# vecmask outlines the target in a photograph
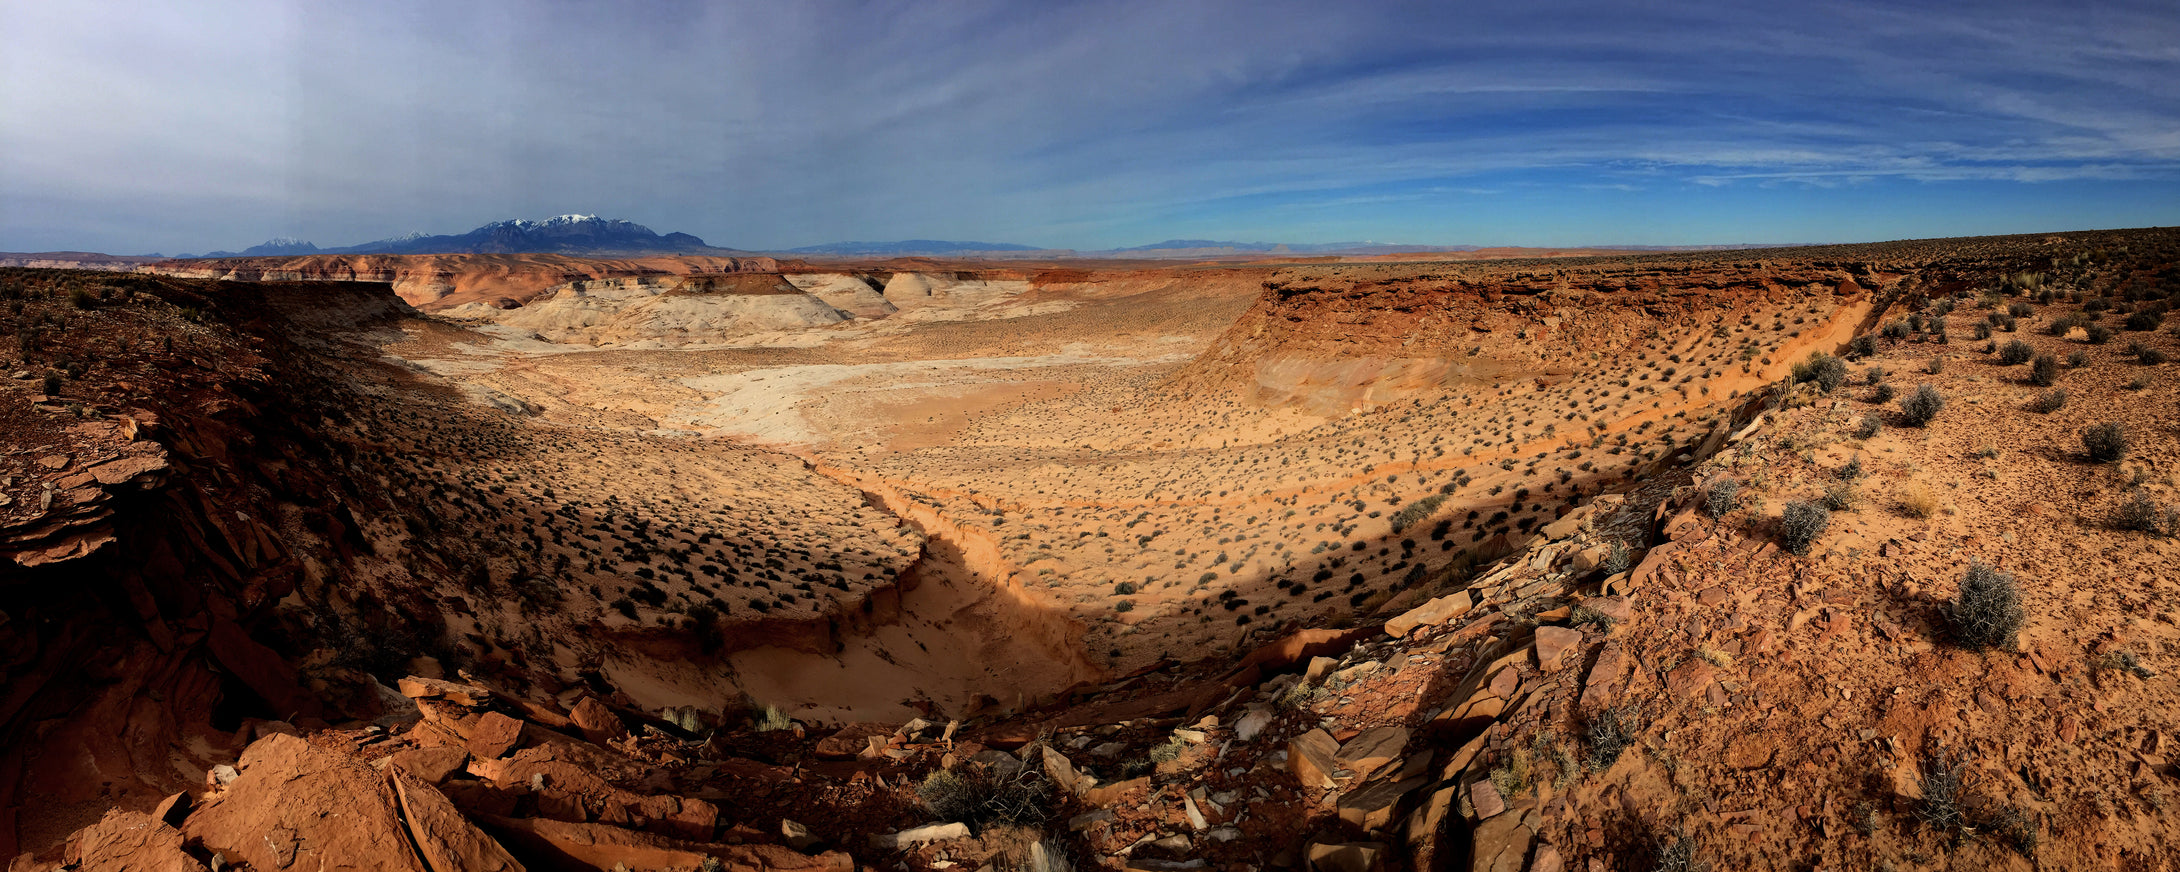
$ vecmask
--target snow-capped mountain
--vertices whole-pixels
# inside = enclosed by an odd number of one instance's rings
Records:
[[[676,254],[747,254],[736,250],[708,246],[701,238],[685,233],[658,234],[644,226],[626,221],[572,213],[543,220],[512,219],[495,222],[458,235],[435,235],[417,232],[350,246],[322,248],[298,239],[277,238],[239,252],[212,252],[204,257],[265,256],[327,254],[550,253],[580,255],[667,253]]]
[[[709,246],[701,238],[685,233],[657,234],[648,227],[626,221],[572,213],[544,220],[511,219],[491,223],[459,235],[429,235],[415,234],[333,250],[339,253],[558,253],[565,254],[658,253],[714,254],[734,251]]]

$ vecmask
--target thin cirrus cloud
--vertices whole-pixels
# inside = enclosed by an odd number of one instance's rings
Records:
[[[1632,10],[1626,4],[1551,2],[1471,8],[1442,3],[1158,2],[1054,3],[347,3],[268,0],[175,4],[0,3],[0,249],[193,250],[240,247],[277,234],[340,245],[412,231],[457,232],[497,218],[600,212],[742,248],[781,248],[840,239],[966,238],[1095,249],[1179,236],[1502,244],[1843,240],[2170,223],[2180,216],[2180,18],[2169,3],[1686,3]]]

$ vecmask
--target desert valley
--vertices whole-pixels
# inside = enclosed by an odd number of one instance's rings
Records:
[[[2180,232],[2148,229],[1717,251],[1501,251],[1211,258],[313,253],[181,260],[41,255],[0,271],[0,315],[14,336],[1,382],[0,851],[18,869],[1099,869],[1130,870],[2169,869],[2179,842],[2175,594],[2180,462]]]

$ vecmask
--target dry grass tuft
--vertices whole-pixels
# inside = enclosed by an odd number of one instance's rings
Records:
[[[1927,519],[1936,513],[1940,506],[1937,494],[1926,485],[1919,482],[1911,482],[1900,490],[1899,504],[1903,513],[1912,518]]]

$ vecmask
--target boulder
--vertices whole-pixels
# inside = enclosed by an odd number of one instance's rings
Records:
[[[879,723],[853,723],[845,726],[830,736],[820,740],[814,747],[814,752],[821,758],[839,760],[854,759],[867,750],[869,737],[878,736],[890,740],[895,730],[894,725]]]
[[[1406,728],[1398,726],[1381,726],[1366,730],[1343,745],[1335,756],[1335,762],[1342,768],[1353,771],[1357,779],[1365,779],[1390,763],[1401,758],[1411,735]]]
[[[185,820],[184,834],[209,850],[259,869],[367,868],[429,872],[416,861],[394,792],[383,774],[343,756],[316,748],[301,738],[274,733],[252,744],[242,753],[239,777]]]
[[[968,838],[971,834],[968,827],[961,823],[936,823],[888,834],[874,834],[871,838],[873,847],[883,850],[905,850],[932,842]]]
[[[1628,668],[1629,660],[1620,644],[1616,642],[1607,642],[1600,651],[1586,678],[1578,706],[1583,710],[1593,712],[1612,706],[1617,698],[1619,685]]]
[[[461,748],[431,747],[404,750],[390,756],[390,764],[393,768],[432,785],[442,784],[456,773],[463,771],[469,760],[469,753]]]
[[[1466,590],[1431,600],[1385,623],[1385,633],[1397,637],[1406,637],[1418,628],[1441,625],[1472,610],[1474,606],[1473,596]]]
[[[1557,668],[1566,652],[1578,646],[1583,638],[1580,631],[1566,628],[1546,626],[1537,628],[1535,632],[1536,657],[1540,669],[1549,670]]]
[[[1307,855],[1309,867],[1314,872],[1377,872],[1382,866],[1382,857],[1385,847],[1382,843],[1352,843],[1336,844],[1314,843],[1308,846]]]
[[[91,872],[205,872],[205,866],[183,850],[184,838],[181,832],[154,817],[142,813],[112,809],[99,822],[76,832],[66,843],[63,868]]]
[[[1444,829],[1446,820],[1453,812],[1459,787],[1448,785],[1435,790],[1408,818],[1405,824],[1406,833],[1403,842],[1408,850],[1412,869],[1439,869],[1438,852],[1443,845],[1439,835]]]
[[[594,698],[585,696],[570,711],[570,719],[587,740],[601,745],[626,735],[626,728],[620,718],[601,702]],[[819,752],[821,756],[826,753],[824,744],[820,743]],[[852,749],[847,756],[853,756]]]
[[[151,813],[152,818],[170,826],[178,827],[194,806],[193,798],[188,792],[178,792],[168,796],[155,806]]]
[[[521,738],[523,723],[518,720],[498,712],[486,712],[464,732],[468,751],[481,758],[498,758],[513,750]]]
[[[1519,673],[1511,664],[1502,668],[1489,679],[1487,686],[1491,693],[1501,699],[1511,699],[1521,686],[1521,681]]]
[[[798,851],[807,851],[821,842],[814,836],[806,826],[790,819],[782,818],[781,833],[787,845]]]
[[[1539,534],[1547,541],[1555,541],[1568,538],[1580,530],[1582,523],[1590,513],[1585,509],[1577,509],[1543,527]]]
[[[1152,783],[1148,776],[1095,786],[1083,795],[1087,804],[1100,807],[1112,806],[1122,801],[1132,793],[1139,791],[1148,791]]]
[[[1340,744],[1322,729],[1313,729],[1289,741],[1288,763],[1290,770],[1305,789],[1329,789],[1337,786],[1332,776],[1339,768],[1336,758],[1340,750]]]
[[[1501,814],[1478,825],[1473,833],[1470,872],[1524,872],[1536,832],[1522,814]]]
[[[443,700],[474,708],[482,708],[492,700],[492,693],[485,688],[443,680],[411,675],[398,680],[397,689],[402,695],[412,699],[424,699]]]
[[[1385,828],[1390,822],[1400,802],[1410,793],[1426,784],[1428,779],[1417,777],[1400,781],[1382,780],[1342,795],[1336,804],[1337,814],[1342,821],[1360,828],[1366,832],[1375,833]]]
[[[1709,689],[1715,679],[1715,668],[1706,661],[1696,658],[1679,665],[1666,676],[1667,689],[1675,699],[1683,703],[1698,704],[1706,702]]]
[[[1086,793],[1097,785],[1096,779],[1079,773],[1070,760],[1054,748],[1047,746],[1042,749],[1042,762],[1045,773],[1058,786],[1072,794],[1081,795]]]
[[[418,852],[433,872],[523,872],[524,868],[498,843],[467,820],[446,797],[419,779],[397,772],[391,776],[408,830]]]
[[[1470,785],[1468,794],[1469,806],[1478,822],[1499,816],[1506,808],[1505,801],[1492,781],[1487,779],[1474,782]]]
[[[1601,596],[1584,600],[1582,605],[1614,621],[1625,622],[1631,617],[1631,603],[1627,596]]]

